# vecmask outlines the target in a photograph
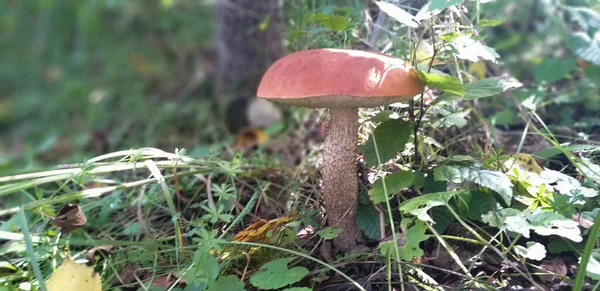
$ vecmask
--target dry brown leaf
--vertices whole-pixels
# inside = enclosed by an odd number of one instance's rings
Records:
[[[87,223],[87,219],[78,205],[71,204],[67,204],[60,210],[56,217],[52,219],[52,223],[61,228],[61,233],[66,234],[76,229],[81,227]]]

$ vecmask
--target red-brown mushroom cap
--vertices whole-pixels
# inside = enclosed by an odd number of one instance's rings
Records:
[[[276,61],[265,73],[258,88],[257,96],[269,100],[292,105],[315,108],[371,107],[409,100],[424,91],[424,84],[416,74],[410,65],[401,59],[379,53],[355,50],[339,49],[316,49],[292,53]]]

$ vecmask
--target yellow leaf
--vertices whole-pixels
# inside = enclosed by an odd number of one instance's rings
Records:
[[[480,61],[471,64],[468,70],[468,72],[478,80],[482,80],[485,79],[486,75],[486,68],[485,61],[483,60],[478,60]]]
[[[100,275],[94,272],[92,268],[82,264],[78,264],[66,258],[61,266],[57,268],[50,278],[45,284],[48,291],[101,291],[102,289]]]
[[[257,145],[265,143],[269,139],[266,133],[260,129],[256,128],[252,128],[243,131],[237,134],[235,141],[236,148],[243,150],[247,150]]]
[[[280,229],[280,226],[284,225],[292,221],[298,217],[298,215],[291,215],[267,221],[265,220],[260,220],[247,227],[247,228],[237,234],[233,239],[233,241],[249,242],[266,243],[270,242],[269,231],[272,235],[276,231]]]

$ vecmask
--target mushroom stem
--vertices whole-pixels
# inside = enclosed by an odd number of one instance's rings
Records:
[[[331,108],[329,112],[330,118],[325,142],[324,157],[322,170],[323,176],[323,187],[325,207],[327,214],[328,225],[339,225],[342,231],[333,241],[334,246],[339,249],[346,250],[353,248],[356,244],[356,239],[360,233],[355,221],[355,214],[358,203],[357,157],[358,129],[358,108]]]

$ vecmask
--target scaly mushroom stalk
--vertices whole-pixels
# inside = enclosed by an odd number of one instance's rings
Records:
[[[360,233],[355,221],[355,214],[358,203],[358,185],[356,159],[357,159],[358,108],[331,108],[329,111],[330,119],[327,130],[322,168],[324,200],[327,211],[327,220],[329,225],[339,225],[343,231],[332,241],[337,248],[350,249],[356,245],[356,237]]]

